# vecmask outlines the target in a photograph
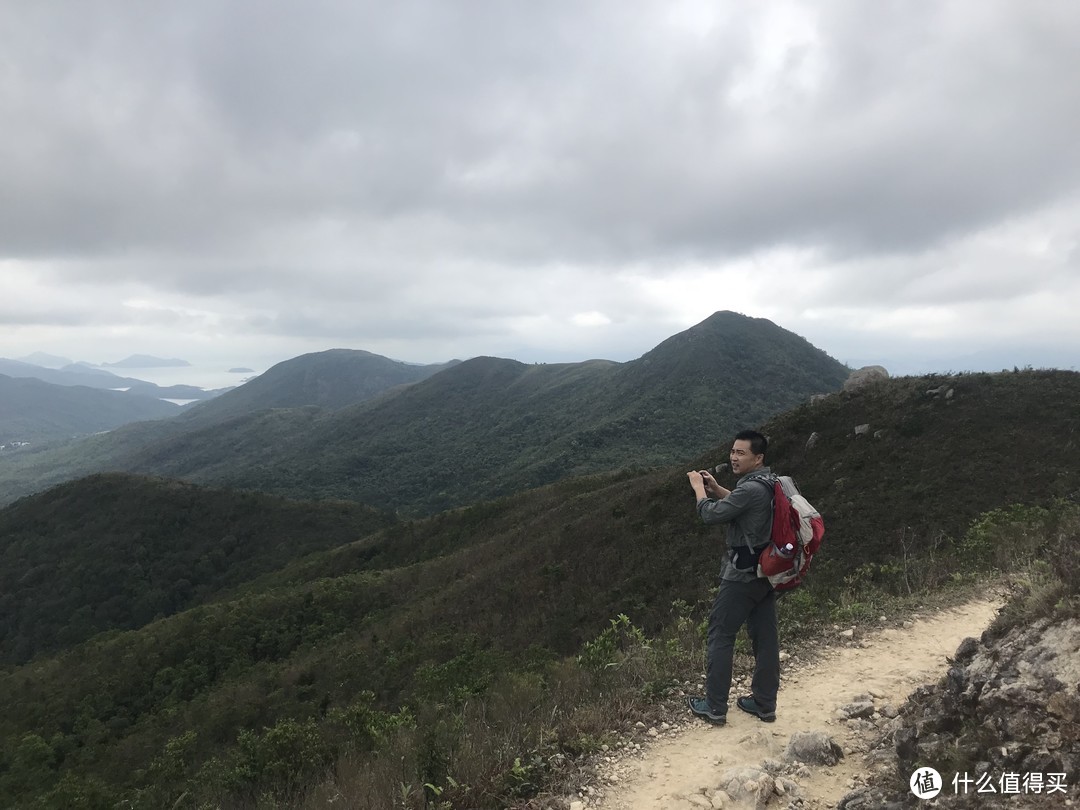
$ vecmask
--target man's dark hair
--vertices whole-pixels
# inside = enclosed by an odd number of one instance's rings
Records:
[[[745,430],[738,433],[734,438],[736,440],[745,440],[750,442],[750,448],[753,455],[765,455],[768,445],[768,441],[766,437],[758,431],[750,430]]]

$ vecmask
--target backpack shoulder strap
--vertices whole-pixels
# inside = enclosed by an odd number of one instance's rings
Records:
[[[771,506],[770,509],[774,508],[774,501],[775,485],[779,479],[774,473],[770,472],[757,475],[750,475],[745,480],[749,482],[755,482],[763,484],[768,489]],[[746,543],[748,549],[754,550],[748,539]],[[768,545],[769,539],[766,543],[762,548]]]
[[[751,475],[745,480],[752,482],[762,483],[772,491],[776,482],[780,479],[773,473],[769,472],[758,475]]]

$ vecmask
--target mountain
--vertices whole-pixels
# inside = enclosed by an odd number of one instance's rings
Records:
[[[16,378],[0,375],[0,444],[15,442],[44,442],[107,431],[135,421],[169,418],[180,412],[180,407],[160,399],[78,386],[53,385],[34,378]]]
[[[413,386],[322,418],[303,422],[303,429],[287,432],[263,420],[229,424],[228,431],[187,436],[171,445],[156,448],[133,469],[308,497],[347,497],[383,507],[431,512],[540,485],[566,477],[625,467],[665,464],[693,453],[705,437],[731,432],[821,393],[839,389],[849,370],[801,338],[767,321],[724,311],[671,338],[636,360],[626,363],[596,360],[579,363],[527,365],[516,361],[489,357],[473,358]],[[252,462],[221,467],[212,448],[227,443],[238,459],[251,458]],[[276,448],[268,453],[257,437],[272,437]]]
[[[114,363],[105,362],[100,365],[106,367],[136,369],[141,369],[175,367],[190,367],[191,363],[181,359],[164,359],[148,355],[136,354]]]
[[[35,365],[47,368],[56,369],[72,364],[72,360],[62,357],[41,352],[36,352],[26,357],[18,358],[18,362]]]
[[[148,397],[201,400],[213,398],[221,394],[220,390],[208,391],[198,387],[185,385],[161,386],[133,378],[121,377],[110,372],[80,362],[53,369],[18,361],[0,358],[0,374],[15,378],[35,378],[55,385],[70,386],[80,386],[124,392]]]
[[[57,385],[82,385],[96,388],[117,389],[125,387],[124,379],[105,371],[99,372],[78,364],[72,364],[59,368],[51,368],[20,361],[0,358],[0,374],[17,378],[34,378]]]
[[[703,444],[696,455],[668,468],[582,477],[421,520],[398,522],[344,545],[314,552],[216,595],[215,600],[132,631],[108,634],[0,673],[0,745],[8,770],[0,775],[0,798],[17,807],[51,791],[53,807],[82,790],[113,806],[126,798],[171,807],[179,797],[216,806],[244,806],[272,792],[284,806],[304,806],[296,792],[303,784],[331,787],[357,806],[389,806],[393,800],[365,801],[378,784],[393,792],[421,779],[451,793],[448,775],[473,791],[459,806],[498,807],[534,794],[558,761],[600,748],[598,736],[629,720],[623,702],[662,694],[683,664],[700,673],[700,631],[717,571],[717,529],[699,523],[684,472],[726,459],[730,434]],[[798,406],[764,423],[774,470],[793,475],[827,520],[826,543],[805,586],[779,603],[783,632],[809,637],[820,626],[878,619],[884,595],[922,605],[951,583],[979,584],[976,575],[992,556],[1015,551],[1030,578],[1040,525],[1067,511],[1060,498],[1080,498],[1080,471],[1075,464],[1080,373],[1021,372],[885,380]],[[4,565],[28,591],[17,604],[42,602],[60,547],[76,553],[108,524],[94,515],[102,480],[71,484],[0,511],[0,550],[10,546],[8,531],[21,531],[20,549],[33,549],[63,527],[92,518],[99,528],[42,550],[40,560],[7,554]],[[183,548],[176,535],[198,513],[205,490],[179,486],[176,504],[145,508],[143,487],[134,483],[113,496],[107,511],[146,512],[162,549]],[[86,552],[120,560],[131,557],[132,525],[126,525]],[[243,516],[228,528],[235,534],[259,510],[227,505],[241,494],[215,493],[217,513]],[[12,598],[0,597],[0,626],[15,627]],[[487,374],[515,370],[496,362],[473,370]],[[168,498],[168,487],[151,484],[156,498]],[[78,593],[64,609],[78,611]]]
[[[72,386],[80,380],[99,385],[132,384],[129,394],[150,389],[178,398],[222,397],[185,408],[180,419],[133,423],[106,436],[96,436],[75,444],[25,450],[0,462],[0,502],[7,503],[22,495],[71,479],[101,471],[133,469],[139,466],[130,461],[150,448],[164,446],[163,453],[169,453],[169,442],[176,436],[240,417],[249,417],[258,444],[258,429],[263,420],[286,423],[285,434],[303,440],[306,434],[305,418],[321,412],[323,408],[359,401],[426,376],[454,364],[422,366],[397,362],[361,351],[334,350],[300,357],[281,363],[240,387],[222,392],[208,392],[175,385],[166,389],[115,375],[80,363],[52,377]],[[14,369],[26,375],[49,371],[0,359],[0,368]],[[227,452],[222,460],[227,465],[231,464]]]
[[[800,337],[768,321],[721,311],[629,363],[595,360],[578,363],[529,365],[508,359],[479,357],[451,366],[420,381],[337,411],[326,408],[344,401],[335,394],[341,356],[332,353],[293,360],[258,388],[261,378],[189,412],[163,429],[134,427],[92,447],[107,468],[190,480],[212,485],[246,487],[290,496],[344,498],[414,514],[428,513],[553,482],[561,478],[633,466],[669,464],[694,452],[704,440],[759,422],[816,394],[838,390],[849,370]],[[83,474],[95,469],[87,451],[67,462],[51,457],[45,482],[55,483],[65,467]],[[290,410],[264,410],[275,403],[309,406]],[[9,492],[27,491],[10,478]]]

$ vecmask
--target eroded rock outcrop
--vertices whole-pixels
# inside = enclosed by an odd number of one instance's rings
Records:
[[[1075,798],[1080,770],[1080,619],[1042,619],[1013,628],[1000,638],[984,632],[982,640],[967,639],[960,645],[946,677],[937,685],[918,688],[904,705],[895,726],[877,743],[878,753],[892,748],[897,766],[892,784],[850,794],[840,806],[856,808],[866,801],[916,806],[918,799],[900,788],[918,768],[932,767],[940,771],[943,784],[937,804],[952,807],[1051,807],[1054,799]],[[995,792],[976,790],[979,782]]]

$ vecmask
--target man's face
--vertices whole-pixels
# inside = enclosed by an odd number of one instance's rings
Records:
[[[752,453],[750,440],[735,440],[730,453],[730,463],[733,474],[740,475],[750,472],[763,466],[763,456]]]

